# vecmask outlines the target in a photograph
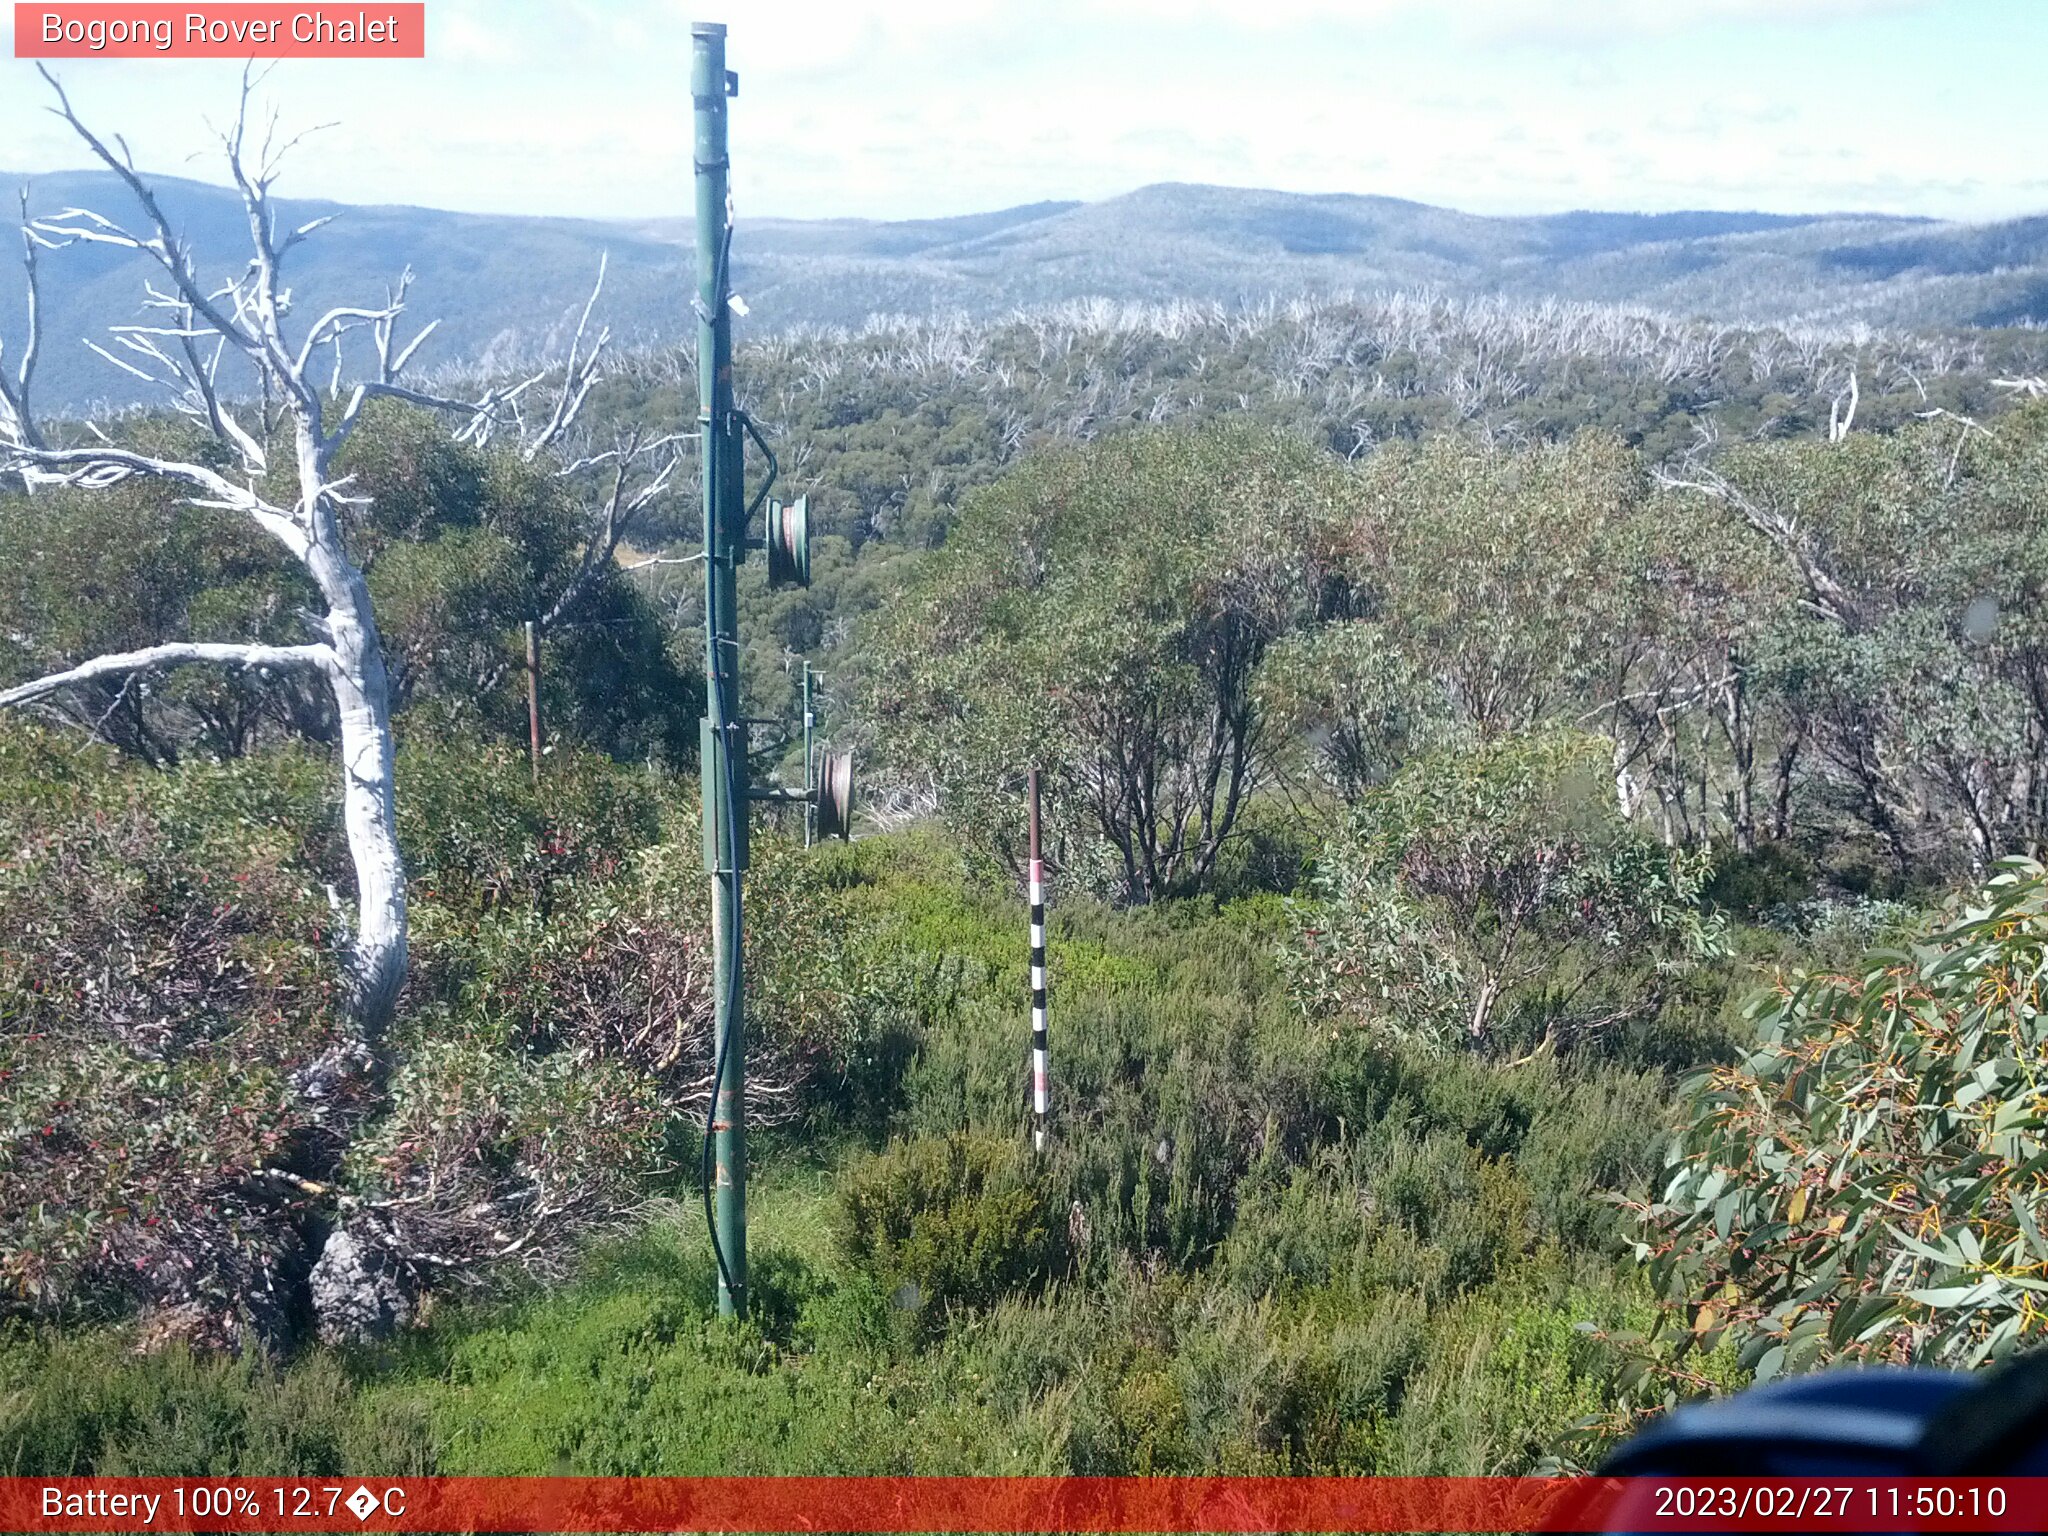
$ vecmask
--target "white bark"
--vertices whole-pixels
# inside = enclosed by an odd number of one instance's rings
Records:
[[[102,678],[127,675],[197,663],[211,663],[250,669],[282,670],[307,667],[334,668],[336,655],[326,645],[282,646],[204,643],[170,643],[131,652],[105,655],[79,665],[0,692],[0,708],[31,703],[63,689]]]
[[[1797,516],[1796,509],[1779,505],[1767,495],[1752,495],[1702,463],[1684,475],[1661,469],[1655,472],[1656,483],[1664,489],[1692,491],[1734,508],[1748,524],[1786,557],[1807,590],[1806,601],[1813,611],[1851,631],[1860,627],[1855,599],[1831,571],[1816,544]]]
[[[318,319],[298,348],[289,344],[282,328],[281,258],[314,228],[295,229],[280,241],[268,197],[277,159],[266,148],[257,166],[244,155],[249,85],[224,148],[245,209],[254,256],[242,274],[217,287],[208,287],[145,182],[80,121],[48,71],[61,115],[134,196],[146,220],[146,232],[133,233],[97,213],[76,209],[34,223],[27,232],[27,264],[33,289],[35,251],[86,242],[132,249],[154,262],[170,286],[150,288],[149,308],[167,317],[163,324],[115,327],[114,337],[129,359],[101,352],[124,368],[168,385],[178,410],[207,427],[237,461],[239,472],[156,458],[117,447],[94,429],[97,442],[53,447],[28,412],[28,387],[38,340],[34,307],[22,366],[0,406],[0,471],[19,474],[26,484],[100,488],[140,475],[186,487],[193,503],[244,515],[302,565],[321,594],[325,612],[308,618],[318,643],[281,647],[177,642],[88,661],[0,694],[0,706],[26,703],[83,681],[199,662],[248,667],[317,667],[329,683],[339,719],[344,822],[356,878],[355,927],[347,958],[348,999],[358,1039],[375,1062],[408,967],[406,886],[394,815],[394,758],[386,664],[364,577],[344,547],[337,509],[360,502],[330,470],[369,392],[403,393],[396,379],[425,333],[393,352],[393,329],[403,309],[404,279],[382,308],[336,309]],[[359,326],[374,332],[377,378],[358,391],[332,432],[326,428],[324,394],[307,377],[314,351]],[[227,350],[245,356],[285,415],[273,421],[225,399],[216,388],[217,363]],[[265,497],[266,439],[286,425],[292,433],[297,485],[288,504]]]
[[[325,612],[306,618],[319,643],[285,647],[174,643],[84,662],[0,695],[0,706],[24,703],[92,679],[198,662],[247,667],[317,667],[330,685],[339,725],[344,820],[356,883],[355,930],[348,957],[348,991],[361,1042],[375,1059],[408,967],[408,923],[404,871],[396,836],[390,694],[385,659],[367,588],[342,539],[340,510],[363,505],[331,465],[372,398],[392,397],[458,417],[456,439],[483,445],[501,419],[510,419],[524,458],[560,453],[598,376],[610,333],[588,334],[604,268],[580,314],[553,404],[530,424],[522,401],[551,369],[466,401],[416,390],[400,379],[434,324],[401,343],[396,333],[412,277],[403,273],[381,306],[338,306],[319,316],[293,345],[282,326],[289,296],[279,277],[284,257],[327,220],[280,233],[269,198],[279,159],[270,135],[249,154],[247,75],[235,123],[224,139],[228,167],[243,201],[252,255],[240,273],[217,285],[202,281],[189,251],[145,182],[77,117],[57,80],[42,70],[58,100],[55,110],[132,194],[145,222],[134,232],[98,213],[76,208],[39,220],[24,219],[24,265],[28,281],[28,334],[11,376],[0,371],[0,473],[18,474],[27,486],[105,487],[138,476],[161,479],[188,490],[191,503],[247,517],[305,569],[320,593]],[[40,336],[36,254],[81,242],[133,250],[159,269],[145,305],[156,322],[113,326],[115,350],[94,348],[116,367],[167,386],[174,407],[226,447],[235,469],[161,459],[118,446],[93,427],[95,441],[59,446],[40,430],[28,406]],[[682,436],[646,442],[631,437],[607,453],[565,458],[564,477],[608,470],[579,570],[540,618],[544,628],[563,618],[611,562],[633,519],[666,491],[679,464]],[[264,404],[256,409],[223,396],[216,381],[222,356],[240,356],[257,374]],[[269,446],[282,430],[291,435],[296,484],[289,502],[267,497]],[[339,376],[345,337],[367,332],[374,371],[343,394]],[[331,380],[322,388],[313,375],[322,348],[332,352]]]
[[[665,494],[682,461],[680,446],[695,435],[669,435],[646,443],[632,433],[607,452],[574,459],[561,467],[561,476],[572,480],[588,470],[609,469],[609,487],[591,512],[583,555],[575,574],[536,622],[543,633],[553,629],[586,595],[604,570],[613,564],[620,544],[640,514]],[[636,487],[633,477],[638,469],[647,475]],[[655,562],[641,561],[632,569]]]
[[[1837,395],[1831,403],[1830,414],[1829,442],[1839,442],[1846,438],[1851,430],[1860,401],[1860,383],[1857,370],[1852,366],[1845,392]]]
[[[11,380],[4,367],[0,367],[0,431],[40,447],[41,439],[35,428],[30,402],[40,340],[37,256],[39,247],[48,243],[33,229],[27,215],[28,193],[24,186],[20,194],[26,312],[26,338],[13,370],[14,376]],[[0,365],[6,362],[4,345],[0,345]]]

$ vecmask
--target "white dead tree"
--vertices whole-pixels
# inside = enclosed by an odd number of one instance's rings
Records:
[[[141,475],[186,489],[192,504],[244,515],[299,563],[319,591],[326,612],[306,620],[313,639],[289,646],[168,642],[141,650],[99,657],[0,692],[0,706],[24,705],[80,683],[196,664],[319,674],[332,694],[338,726],[345,826],[357,884],[354,932],[347,956],[348,1000],[362,1050],[374,1056],[408,967],[406,896],[393,810],[393,745],[384,657],[363,574],[344,549],[340,519],[351,503],[347,481],[332,474],[333,461],[372,395],[391,392],[428,331],[393,349],[403,291],[379,308],[334,308],[316,319],[295,347],[285,334],[284,258],[325,219],[281,233],[269,197],[281,153],[273,128],[259,149],[248,143],[248,80],[223,146],[246,212],[253,254],[243,272],[218,285],[202,279],[193,254],[125,153],[117,155],[79,118],[61,87],[45,69],[60,115],[132,194],[143,220],[135,229],[77,207],[27,224],[30,293],[37,286],[33,251],[90,242],[136,251],[159,269],[147,286],[149,322],[113,327],[112,338],[125,356],[87,342],[118,368],[171,389],[179,411],[203,425],[228,452],[228,469],[121,448],[95,427],[88,442],[61,443],[39,426],[29,409],[40,316],[32,301],[22,362],[0,423],[0,470],[20,475],[30,489],[57,484],[97,490]],[[374,332],[378,367],[339,410],[310,376],[318,350],[360,326]],[[231,356],[245,365],[284,419],[232,402],[222,388],[221,364]],[[269,491],[272,427],[289,428],[293,461],[289,500]]]
[[[1857,369],[1853,365],[1849,372],[1847,386],[1831,400],[1828,441],[1841,442],[1850,434],[1860,401],[1860,383]]]
[[[0,356],[0,474],[18,476],[30,492],[55,485],[97,490],[140,476],[178,486],[193,505],[245,516],[305,569],[325,610],[303,616],[310,638],[296,645],[167,642],[92,658],[0,692],[0,707],[29,705],[79,685],[200,664],[271,675],[296,671],[319,677],[331,693],[337,721],[345,830],[355,875],[355,912],[344,968],[359,1067],[374,1063],[408,965],[407,899],[394,815],[394,755],[387,667],[363,572],[344,545],[344,526],[368,504],[334,463],[372,400],[388,397],[454,415],[457,438],[481,445],[508,421],[526,458],[560,453],[598,376],[606,337],[583,344],[597,290],[583,311],[551,404],[527,418],[524,401],[554,368],[463,401],[413,388],[402,377],[436,323],[399,341],[409,273],[377,305],[336,307],[321,313],[294,342],[286,335],[291,293],[282,276],[286,257],[328,219],[283,230],[270,196],[281,158],[297,140],[280,143],[274,116],[257,145],[250,136],[251,80],[245,75],[233,127],[222,136],[227,163],[245,211],[251,254],[243,270],[213,283],[117,138],[118,154],[80,119],[58,81],[45,70],[60,115],[131,194],[140,217],[132,227],[80,207],[29,220],[23,199],[28,332],[11,366]],[[38,421],[30,403],[41,344],[38,253],[95,243],[133,251],[153,264],[143,322],[111,327],[112,347],[85,344],[127,374],[168,388],[173,406],[224,448],[225,465],[160,457],[121,446],[95,425],[64,434]],[[565,476],[603,475],[582,566],[543,617],[554,623],[590,588],[636,515],[664,492],[679,460],[679,438],[627,439],[606,453],[583,453],[561,466]],[[347,337],[368,337],[373,360],[367,377],[344,384],[341,349]],[[289,441],[289,475],[275,475],[273,446]]]
[[[37,257],[39,248],[48,243],[33,227],[28,217],[28,193],[25,187],[20,193],[22,258],[26,282],[26,338],[20,355],[13,365],[13,379],[9,379],[4,337],[0,339],[0,431],[34,448],[45,446],[35,426],[29,398],[38,358],[40,325]]]

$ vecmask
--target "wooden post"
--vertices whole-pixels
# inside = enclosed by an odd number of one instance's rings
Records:
[[[530,619],[525,622],[526,662],[529,721],[530,764],[533,783],[537,789],[540,779],[542,740],[539,695],[539,642],[537,621]]]

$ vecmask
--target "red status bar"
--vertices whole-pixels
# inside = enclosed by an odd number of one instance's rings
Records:
[[[174,1532],[398,1531],[551,1532],[1087,1532],[1091,1533],[1560,1531],[1713,1532],[2041,1531],[2048,1528],[2048,1479],[1151,1478],[801,1477],[763,1478],[451,1478],[109,1479],[0,1477],[0,1528],[17,1531]]]

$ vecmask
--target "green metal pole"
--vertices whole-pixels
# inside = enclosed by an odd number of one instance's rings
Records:
[[[745,759],[739,694],[736,595],[737,566],[744,557],[740,424],[733,409],[728,258],[727,98],[736,83],[725,69],[725,26],[694,22],[691,86],[694,112],[700,456],[703,464],[707,699],[709,713],[700,736],[706,862],[712,881],[717,1006],[714,1043],[718,1062],[712,1118],[714,1231],[718,1258],[717,1303],[722,1317],[746,1316],[746,1273],[744,1034],[740,900],[746,849]]]

